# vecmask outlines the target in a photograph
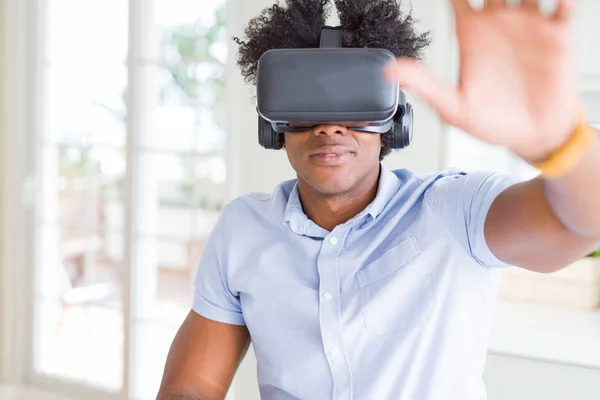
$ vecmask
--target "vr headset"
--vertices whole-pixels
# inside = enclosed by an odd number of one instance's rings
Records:
[[[284,132],[304,132],[319,124],[339,124],[352,130],[378,134],[393,133],[392,147],[398,149],[407,147],[412,142],[413,126],[413,111],[399,87],[399,82],[391,82],[384,77],[383,70],[386,64],[396,59],[392,52],[384,49],[360,48],[341,48],[341,29],[327,26],[322,30],[320,48],[286,49],[269,50],[259,59],[256,78],[259,145],[267,149],[282,149]]]

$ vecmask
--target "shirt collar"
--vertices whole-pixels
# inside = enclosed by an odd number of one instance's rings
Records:
[[[387,169],[380,163],[380,170],[381,170],[376,198],[360,213],[350,220],[355,221],[367,215],[371,216],[370,220],[375,220],[383,211],[393,196],[398,190],[401,184],[400,179],[391,171]],[[284,223],[288,223],[293,232],[303,235],[310,234],[309,230],[312,231],[311,224],[316,226],[304,213],[300,199],[297,180],[290,193],[284,213]],[[314,231],[314,236],[325,236],[327,232],[318,226]]]
[[[295,233],[300,234],[304,234],[304,220],[308,221],[307,217],[303,210],[300,200],[297,180],[290,193],[285,210],[284,215],[284,222],[289,223],[290,227]]]
[[[401,183],[398,177],[391,171],[387,169],[382,165],[380,164],[381,171],[376,198],[365,208],[365,212],[369,214],[374,220],[378,217],[390,201],[395,193],[397,192],[400,187]]]

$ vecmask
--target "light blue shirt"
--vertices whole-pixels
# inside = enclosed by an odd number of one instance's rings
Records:
[[[226,206],[204,249],[197,273],[193,310],[204,317],[229,324],[245,324],[249,330],[258,365],[258,377],[262,400],[374,399],[439,400],[468,400],[486,398],[482,378],[499,276],[499,267],[506,265],[489,250],[484,237],[484,223],[489,207],[498,194],[515,182],[507,176],[491,173],[442,172],[420,177],[407,170],[388,171],[382,167],[377,196],[362,212],[330,232],[316,225],[303,212],[295,180],[284,182],[271,194],[250,194],[242,196]]]

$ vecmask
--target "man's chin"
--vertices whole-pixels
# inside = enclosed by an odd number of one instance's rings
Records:
[[[309,184],[315,191],[324,195],[335,195],[347,192],[352,188],[352,182],[349,181],[349,176],[346,174],[339,174],[339,176],[332,176],[328,177],[318,176],[320,177],[315,176],[310,179]]]

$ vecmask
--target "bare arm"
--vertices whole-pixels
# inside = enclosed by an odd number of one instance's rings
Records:
[[[180,328],[173,342],[168,356],[162,381],[157,400],[220,400],[224,399],[233,379],[234,375],[250,344],[250,337],[246,327],[221,323],[204,318],[191,310],[186,319]]]
[[[595,250],[600,246],[600,211],[598,207],[600,203],[600,135],[596,134],[595,142],[575,169],[567,175],[558,179],[546,179],[538,178],[513,186],[498,196],[490,209],[485,228],[485,235],[491,250],[499,258],[509,263],[538,272],[551,272],[565,267]]]

